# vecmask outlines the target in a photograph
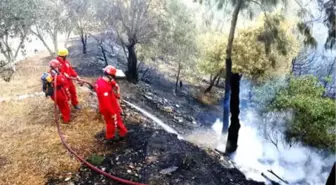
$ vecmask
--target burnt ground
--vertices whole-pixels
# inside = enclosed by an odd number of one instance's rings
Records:
[[[134,112],[135,111],[125,107],[126,116],[125,121],[128,128],[132,131],[125,140],[110,144],[105,144],[105,147],[110,149],[110,152],[102,156],[102,161],[96,162],[92,161],[101,169],[118,177],[147,184],[158,185],[178,184],[201,185],[221,185],[225,184],[240,185],[251,185],[264,184],[258,182],[246,180],[245,176],[241,172],[235,168],[227,168],[225,162],[228,159],[215,152],[204,150],[188,142],[178,139],[176,135],[168,133],[154,125],[151,121]],[[98,185],[116,185],[121,183],[107,179],[103,176],[89,169],[85,166],[82,166],[78,173],[68,180],[68,184],[89,185],[93,184]],[[54,182],[50,181],[49,184],[58,184]]]
[[[168,133],[162,130],[156,130],[139,126],[129,127],[137,131],[129,135],[129,137],[125,142],[116,144],[119,150],[111,154],[106,155],[104,161],[98,166],[102,169],[106,169],[106,171],[119,177],[148,184],[159,184],[163,185],[168,184],[212,185],[227,184],[239,184],[243,185],[262,184],[251,181],[247,181],[242,173],[235,168],[229,169],[224,168],[220,163],[219,159],[209,156],[206,152],[187,142],[178,140],[176,136]],[[75,184],[120,184],[115,182],[108,180],[100,175],[84,167],[83,166],[74,180]],[[111,147],[116,147],[112,145]]]
[[[230,168],[227,157],[213,151],[208,150],[204,150],[188,142],[180,140],[174,134],[170,134],[161,129],[158,125],[138,114],[135,110],[125,107],[126,116],[124,118],[124,122],[128,128],[134,130],[125,140],[114,144],[109,144],[105,146],[108,150],[105,154],[98,156],[101,160],[94,162],[100,168],[116,176],[127,179],[148,184],[182,184],[199,185],[234,184],[238,185],[263,184],[258,182],[246,180],[245,176],[236,168]],[[142,81],[137,84],[130,84],[123,80],[119,81],[121,85],[122,97],[140,106],[158,117],[182,134],[187,133],[200,126],[208,126],[214,122],[221,114],[217,107],[206,106],[200,103],[190,94],[189,90],[196,87],[185,83],[183,87],[177,94],[173,91],[174,83],[162,77],[163,75],[155,71],[150,71],[150,74]],[[87,55],[83,55],[72,56],[71,62],[75,65],[80,76],[87,78],[94,78],[101,74],[101,70],[104,66],[103,62],[96,55],[97,52],[95,48],[90,48]],[[108,184],[120,184],[112,181],[97,173],[92,171],[83,165],[77,174],[73,175],[70,179],[63,179],[51,178],[47,184],[74,184],[85,185],[94,184],[99,185]],[[119,66],[117,67],[125,70],[125,62],[124,64],[118,56],[110,58],[109,63]],[[135,117],[140,119],[134,120]],[[70,48],[70,53],[73,53]]]

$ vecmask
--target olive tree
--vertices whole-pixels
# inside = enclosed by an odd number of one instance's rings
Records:
[[[65,3],[67,10],[69,19],[71,23],[74,27],[75,34],[79,34],[82,45],[82,50],[83,54],[86,54],[87,50],[87,40],[90,32],[95,30],[94,29],[98,26],[98,20],[94,20],[95,11],[94,4],[92,3],[96,3],[92,0],[67,0],[69,1],[65,1]]]
[[[163,6],[161,1],[155,0],[105,0],[100,3],[97,12],[99,18],[104,29],[111,30],[115,31],[123,48],[124,48],[127,59],[127,66],[128,68],[126,72],[127,78],[130,81],[135,83],[138,82],[138,60],[136,50],[136,46],[139,44],[143,44],[150,43],[152,39],[156,38],[157,32],[158,20],[162,11]]]
[[[59,35],[69,29],[67,29],[71,24],[69,20],[68,13],[62,0],[49,1],[37,0],[39,6],[34,10],[36,17],[34,24],[30,30],[43,44],[51,55],[53,55],[57,52],[58,48]],[[48,39],[51,39],[52,43],[52,46],[49,46]]]
[[[180,77],[183,71],[187,70],[192,68],[195,56],[197,50],[196,45],[196,30],[194,22],[192,18],[193,17],[191,13],[185,5],[181,3],[176,0],[171,0],[173,1],[168,2],[166,6],[164,15],[161,21],[160,39],[159,46],[162,50],[164,56],[169,60],[176,64],[176,72],[175,91],[177,91],[178,83],[180,81]]]
[[[21,49],[23,49],[25,40],[27,37],[29,29],[32,24],[32,20],[34,19],[33,10],[36,6],[33,1],[25,0],[2,0],[0,3],[0,73],[2,77],[5,81],[9,81],[11,77],[15,70],[15,66],[16,60]]]
[[[231,106],[231,126],[235,132],[229,132],[227,148],[232,152],[237,148],[238,132],[240,125],[238,117],[239,111],[239,86],[242,75],[250,79],[256,83],[261,83],[267,79],[276,75],[281,75],[289,72],[291,68],[291,64],[292,60],[299,50],[300,45],[297,40],[293,38],[293,32],[295,27],[279,15],[268,15],[261,21],[258,22],[250,27],[240,30],[232,49],[233,49],[232,58],[235,62],[232,66],[231,85],[232,89]],[[209,44],[213,44],[214,46],[204,50],[202,57],[207,63],[209,69],[219,70],[216,66],[223,66],[224,64],[223,58],[227,58],[225,50],[227,45],[226,39],[223,39],[223,36],[219,34],[213,34],[214,37],[219,37],[208,41],[212,43],[204,44],[206,48]],[[275,38],[271,32],[276,30],[276,36]],[[215,39],[215,43],[211,41]],[[219,60],[221,63],[217,64]]]

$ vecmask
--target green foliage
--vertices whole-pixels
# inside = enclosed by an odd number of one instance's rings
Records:
[[[191,59],[192,55],[196,49],[196,43],[195,39],[196,31],[195,25],[193,21],[191,12],[189,12],[187,7],[182,3],[181,3],[176,0],[170,0],[167,4],[165,9],[166,13],[162,20],[161,29],[161,38],[162,42],[161,46],[162,52],[167,56],[174,61],[186,61]]]
[[[305,38],[304,41],[304,45],[309,46],[316,48],[317,44],[317,42],[314,37],[313,38],[309,25],[308,27],[305,23],[301,22],[297,24],[298,30],[299,30],[301,34],[303,34]]]
[[[193,17],[193,16],[187,7],[182,3],[177,0],[171,0],[166,3],[163,11],[158,18],[158,22],[157,37],[149,43],[144,44],[140,44],[137,48],[137,52],[140,60],[144,60],[147,64],[153,62],[152,58],[161,57],[169,61],[177,64],[178,70],[183,69],[190,69],[194,67],[193,62],[195,60],[196,50],[197,52],[196,38],[197,32]]]
[[[276,95],[279,90],[287,85],[285,78],[280,78],[276,77],[278,78],[273,78],[269,80],[268,80],[260,86],[253,86],[252,92],[253,90],[252,102],[257,104],[258,105],[257,108],[260,112],[266,112],[268,111],[268,107],[274,100],[275,95]]]
[[[297,39],[292,36],[293,25],[278,14],[267,15],[267,19],[264,17],[251,26],[242,30],[238,30],[239,32],[235,39],[233,46],[233,64],[232,68],[233,72],[240,73],[256,82],[260,82],[268,78],[281,74],[281,75],[287,72],[291,63],[292,58],[298,53],[299,48],[299,44]],[[224,65],[226,54],[227,37],[225,35],[218,33],[209,33],[202,36],[206,39],[201,39],[201,58],[198,66],[201,72],[208,74],[214,74],[220,70]]]
[[[31,27],[34,19],[36,18],[34,14],[34,10],[37,6],[33,1],[29,0],[1,0],[0,3],[0,75],[5,81],[9,81],[12,75],[15,70],[14,65],[16,61],[19,51],[24,51],[24,43],[27,36],[29,27]]]
[[[66,2],[65,0],[66,7],[68,14],[68,16],[71,22],[75,28],[75,33],[80,34],[82,34],[82,32],[87,33],[90,31],[95,31],[96,28],[97,30],[98,25],[98,21],[94,19],[95,12],[94,5],[95,1],[93,0],[67,0]]]
[[[335,150],[335,101],[331,99],[322,96],[325,90],[319,83],[318,79],[312,76],[303,76],[296,78],[291,78],[287,87],[283,88],[278,92],[274,101],[271,105],[271,109],[279,111],[285,111],[289,110],[293,111],[293,119],[288,123],[286,135],[289,140],[296,141],[301,141],[307,145]]]
[[[219,32],[209,32],[199,36],[198,40],[199,40],[198,44],[199,44],[201,58],[198,58],[198,64],[197,66],[199,71],[203,74],[216,74],[221,68],[225,68],[224,63],[226,55],[225,53],[225,49],[227,45],[227,37],[223,34]]]
[[[331,83],[332,81],[332,76],[329,75],[329,76],[324,77],[323,80],[325,83]]]
[[[105,159],[105,157],[95,154],[91,155],[88,159],[88,163],[89,162],[96,166],[100,165]]]

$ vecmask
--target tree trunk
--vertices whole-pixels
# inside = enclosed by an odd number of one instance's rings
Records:
[[[216,84],[216,86],[218,86],[221,78],[220,75],[217,79]]]
[[[218,78],[219,78],[220,73],[217,73],[214,77],[210,79],[210,83],[208,87],[206,88],[204,92],[205,94],[210,92],[215,84],[215,83],[217,79]]]
[[[86,54],[87,52],[87,36],[82,29],[80,32],[80,35],[82,44],[82,48],[83,54]]]
[[[178,62],[178,67],[176,80],[175,87],[175,92],[177,92],[178,84],[180,76],[181,66],[180,62],[179,64]]]
[[[54,55],[54,53],[51,49],[47,44],[46,42],[39,31],[35,32],[36,31],[31,30],[31,34],[32,32],[42,43],[48,51],[51,57],[52,56]]]
[[[230,104],[231,86],[230,82],[231,80],[231,75],[232,63],[231,58],[227,58],[226,61],[226,71],[225,86],[224,103],[223,121],[223,124],[222,133],[226,133],[228,129],[229,125],[229,120],[230,108]]]
[[[326,185],[335,185],[335,172],[336,174],[335,169],[335,162],[332,168],[329,176],[327,180]]]
[[[54,53],[57,53],[58,49],[58,46],[57,37],[58,39],[57,35],[57,31],[55,31],[55,32],[52,36],[54,48]]]
[[[101,42],[100,46],[102,54],[104,59],[105,64],[105,68],[108,64],[108,63],[105,50]]]
[[[295,57],[292,61],[292,65],[290,74],[294,74],[295,70],[296,59]]]
[[[240,83],[241,75],[237,73],[232,73],[231,80],[231,87],[232,93],[230,102],[231,116],[231,122],[228,133],[228,138],[226,148],[226,153],[231,153],[235,151],[236,151],[237,147],[239,131],[240,127],[239,116],[240,111],[239,106],[239,97]]]
[[[138,81],[137,61],[137,57],[135,51],[135,44],[131,44],[131,45],[126,46],[128,50],[128,59],[127,57],[128,63],[128,69],[126,73],[127,79],[129,81],[133,83],[137,83]]]
[[[228,43],[226,51],[226,74],[225,85],[224,104],[223,127],[222,132],[226,134],[227,130],[229,123],[230,102],[230,80],[232,68],[232,61],[231,59],[233,42],[239,11],[240,11],[242,3],[243,0],[237,0],[236,3],[232,16],[230,32],[228,40]]]

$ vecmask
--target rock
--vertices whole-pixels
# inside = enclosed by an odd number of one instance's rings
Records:
[[[192,122],[194,119],[192,116],[185,116],[185,119],[188,121]]]
[[[153,100],[153,97],[146,95],[144,95],[145,98],[149,100]]]
[[[174,116],[174,120],[175,122],[182,123],[184,121],[182,117],[176,116]]]
[[[164,108],[163,106],[163,110],[166,112],[171,113],[173,112],[173,108],[169,106],[165,106]]]
[[[153,163],[153,162],[157,161],[157,157],[155,156],[150,156],[146,158],[147,165],[148,164]]]
[[[66,182],[70,180],[71,178],[72,177],[67,177],[65,180]]]
[[[135,168],[133,164],[131,163],[129,166],[130,169],[134,169]]]
[[[172,167],[166,168],[160,171],[160,173],[164,175],[171,174],[171,173],[176,171],[178,168],[179,167],[173,166]]]

